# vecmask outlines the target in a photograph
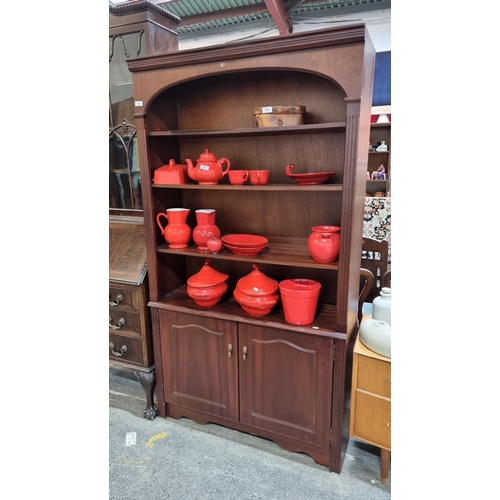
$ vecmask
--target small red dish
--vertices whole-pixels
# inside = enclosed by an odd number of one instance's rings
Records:
[[[295,168],[295,164],[289,164],[286,168],[286,175],[297,182],[300,185],[316,185],[321,184],[327,181],[328,179],[337,174],[334,172],[320,172],[300,174],[292,174],[291,170]]]

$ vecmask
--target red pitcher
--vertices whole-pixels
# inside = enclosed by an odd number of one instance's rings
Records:
[[[193,231],[193,240],[198,245],[198,249],[208,251],[207,241],[212,238],[220,238],[220,230],[215,224],[215,209],[199,209],[195,211],[197,225]]]
[[[311,228],[312,232],[308,240],[308,248],[311,256],[315,262],[322,263],[332,263],[337,260],[339,254],[340,244],[340,227],[336,226],[315,226]]]
[[[183,208],[172,208],[166,210],[166,214],[162,212],[157,214],[156,220],[167,243],[169,243],[169,248],[184,248],[188,246],[187,244],[191,236],[191,230],[189,226],[186,222],[187,217],[191,209]],[[167,219],[168,223],[165,227],[163,227],[159,218],[164,217]]]

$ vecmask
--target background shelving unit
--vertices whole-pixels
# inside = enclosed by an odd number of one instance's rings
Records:
[[[386,172],[386,180],[367,180],[366,185],[366,192],[369,196],[373,196],[376,192],[380,191],[384,192],[386,196],[390,196],[391,186],[391,122],[386,123],[372,123],[370,127],[370,144],[374,145],[381,141],[385,141],[389,151],[385,152],[370,151],[368,158],[368,168],[367,170],[371,175],[373,171],[376,171],[380,164],[384,164]]]

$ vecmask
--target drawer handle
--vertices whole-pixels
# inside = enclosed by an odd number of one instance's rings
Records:
[[[111,306],[118,306],[123,300],[123,296],[122,294],[118,294],[115,302],[110,301],[109,304]]]
[[[246,346],[243,346],[242,353],[243,351],[243,358],[244,362],[246,360],[246,356],[248,351]]]
[[[113,350],[115,347],[114,343],[110,342],[109,344],[109,348],[110,348],[112,353],[117,357],[121,357],[127,351],[127,347],[126,345],[122,345],[120,352],[116,352]]]
[[[231,358],[232,348],[233,350],[232,344],[228,344],[228,358]]]
[[[118,321],[118,326],[111,323],[112,322],[112,318],[113,317],[109,316],[109,327],[113,329],[114,330],[118,330],[125,324],[125,320],[122,318],[121,317]]]

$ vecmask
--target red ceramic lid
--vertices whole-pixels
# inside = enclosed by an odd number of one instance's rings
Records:
[[[205,263],[199,272],[193,275],[187,280],[187,284],[192,287],[197,287],[197,288],[214,286],[219,284],[227,280],[229,274],[222,273],[216,270],[210,266],[211,259],[206,259]]]
[[[259,296],[268,295],[276,292],[278,288],[278,282],[266,276],[258,269],[258,265],[254,263],[253,266],[254,270],[248,275],[242,278],[237,282],[236,289],[245,294],[252,296]]]
[[[210,152],[209,148],[207,146],[205,149],[205,152],[200,154],[200,158],[199,156],[198,161],[217,162],[217,159],[214,153]]]

